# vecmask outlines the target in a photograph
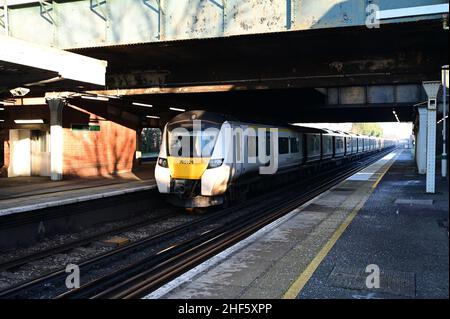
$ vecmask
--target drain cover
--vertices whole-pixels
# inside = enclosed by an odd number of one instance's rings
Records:
[[[342,267],[335,267],[328,278],[329,284],[335,287],[356,290],[363,290],[373,292],[387,293],[395,295],[410,297],[415,297],[415,274],[410,272],[390,271],[386,271],[380,270],[380,288],[373,288],[371,289],[366,286],[366,280],[369,273],[365,273],[365,269]]]

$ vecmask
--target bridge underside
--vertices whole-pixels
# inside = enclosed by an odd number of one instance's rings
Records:
[[[287,32],[208,39],[188,40],[93,48],[75,49],[71,51],[87,56],[108,61],[105,91],[88,85],[76,86],[78,91],[121,96],[121,99],[110,99],[109,104],[125,109],[145,121],[147,115],[161,116],[161,122],[177,114],[168,108],[202,109],[233,114],[242,119],[265,120],[288,122],[366,122],[395,121],[394,109],[401,121],[412,121],[415,116],[415,105],[426,99],[421,86],[422,81],[439,79],[441,66],[447,63],[448,51],[447,32],[442,31],[442,20],[426,21],[383,25],[378,29],[358,27]],[[34,87],[31,94],[39,97],[51,90],[74,90],[73,86],[65,87],[63,83],[55,82],[42,87]],[[106,103],[76,99],[73,103],[92,107]],[[135,107],[132,102],[152,104],[153,108]],[[374,87],[378,98],[372,99]]]
[[[143,95],[129,96],[120,101],[110,100],[108,105],[115,105],[139,116],[143,119],[148,115],[160,116],[164,121],[176,115],[177,111],[170,111],[168,107],[182,108],[187,110],[199,109],[234,115],[239,119],[245,121],[284,122],[282,123],[305,122],[392,122],[397,121],[392,111],[395,110],[401,121],[409,122],[414,120],[414,103],[393,104],[389,103],[376,104],[326,105],[326,97],[318,91],[313,89],[296,89],[291,89],[248,91],[240,91],[205,93],[167,94],[155,96]],[[70,102],[81,107],[94,110],[107,103],[100,101],[89,101],[81,99],[76,99]],[[154,106],[151,109],[132,105],[136,101],[142,103],[150,103]]]
[[[292,122],[296,121],[307,122],[396,121],[392,111],[396,111],[401,121],[413,121],[415,105],[425,99],[423,92],[416,92],[408,99],[397,99],[397,89],[391,100],[370,101],[370,87],[386,88],[384,95],[389,95],[393,86],[412,85],[421,88],[422,81],[440,79],[440,67],[446,63],[448,52],[447,34],[442,29],[441,21],[385,25],[378,29],[356,28],[320,30],[185,41],[139,45],[83,49],[74,52],[109,61],[109,67],[107,77],[108,89],[96,93],[124,95],[122,103],[137,101],[154,105],[152,112],[167,118],[176,114],[167,111],[169,106],[187,109],[203,109],[231,113],[243,118],[258,118]],[[351,93],[346,100],[343,95],[331,104],[330,90],[317,88],[349,88],[351,92],[362,88],[363,100]],[[135,111],[146,113],[148,108]]]

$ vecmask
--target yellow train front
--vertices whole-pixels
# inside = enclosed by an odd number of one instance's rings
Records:
[[[189,208],[215,206],[223,203],[231,173],[231,165],[225,163],[225,157],[227,150],[227,146],[215,147],[218,140],[223,138],[223,127],[228,119],[226,116],[200,111],[190,111],[177,116],[167,123],[164,129],[160,152],[155,170],[155,176],[159,192],[163,194],[168,194],[168,201],[177,206]]]

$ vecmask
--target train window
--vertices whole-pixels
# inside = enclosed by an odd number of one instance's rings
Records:
[[[324,154],[329,154],[333,152],[333,140],[332,136],[323,136],[323,150]]]
[[[299,151],[299,139],[295,137],[291,137],[290,140],[290,147],[291,153],[298,153]]]
[[[336,139],[336,145],[337,151],[339,151],[343,150],[344,146],[342,138],[338,137]]]
[[[307,137],[307,144],[308,154],[311,155],[316,155],[320,153],[320,136],[318,135],[312,134],[308,134]]]
[[[315,139],[313,135],[309,135],[308,133],[307,138],[307,148],[308,154],[310,154],[314,153],[314,149]]]
[[[218,135],[218,131],[206,130],[209,128],[219,128],[218,125],[204,121],[201,122],[201,132],[194,132],[193,122],[188,121],[177,122],[167,126],[168,135],[167,138],[167,148],[169,156],[196,157],[207,157],[212,155],[216,139]]]
[[[289,138],[284,137],[280,137],[278,141],[279,145],[279,154],[288,154],[289,152]]]

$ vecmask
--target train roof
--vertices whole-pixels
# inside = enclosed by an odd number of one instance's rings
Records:
[[[338,136],[348,136],[362,138],[376,138],[372,136],[366,136],[358,134],[334,130],[323,128],[317,128],[304,126],[300,126],[289,124],[272,123],[260,122],[243,122],[236,118],[230,115],[212,112],[201,110],[191,110],[179,114],[170,120],[168,123],[173,123],[185,121],[199,120],[206,121],[217,124],[221,124],[227,121],[234,122],[239,122],[249,124],[272,125],[282,128],[289,129],[302,133],[318,134],[322,134]]]
[[[201,110],[193,110],[191,111],[187,111],[179,114],[170,120],[169,123],[174,123],[178,122],[185,121],[199,120],[206,121],[218,124],[221,124],[226,121],[237,121],[237,119],[229,115],[212,112],[205,111]]]
[[[218,124],[221,124],[227,121],[232,122],[244,123],[249,124],[272,125],[278,127],[306,133],[325,133],[324,130],[287,124],[263,122],[254,122],[246,121],[244,122],[232,116],[224,114],[206,111],[200,110],[191,110],[179,114],[170,120],[168,123],[172,124],[177,122],[197,120],[206,121]]]
[[[322,129],[309,127],[303,126],[292,125],[288,125],[287,127],[295,131],[303,133],[320,134],[326,134],[326,131]]]
[[[337,136],[343,136],[346,135],[342,132],[328,129],[322,129],[324,130],[326,135]]]

